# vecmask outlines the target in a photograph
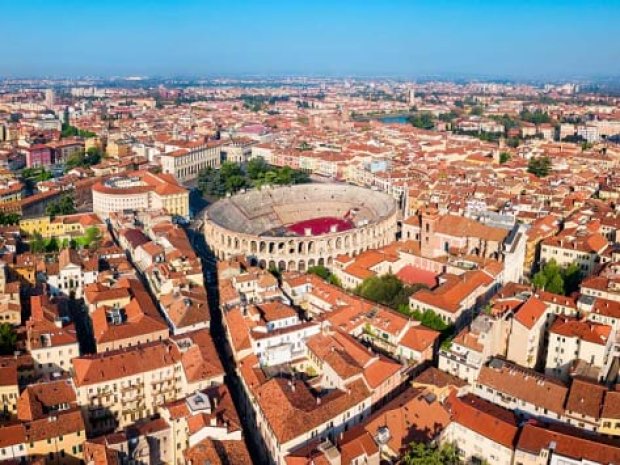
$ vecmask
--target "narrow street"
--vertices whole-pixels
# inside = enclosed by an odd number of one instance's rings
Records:
[[[223,327],[222,316],[219,306],[219,297],[217,279],[217,261],[210,253],[201,230],[203,216],[201,211],[187,229],[187,234],[194,249],[202,261],[205,284],[207,288],[211,318],[210,329],[215,346],[226,373],[225,381],[230,391],[243,427],[245,441],[255,465],[266,463],[260,459],[264,457],[262,441],[258,434],[252,434],[254,426],[244,411],[245,403],[244,399],[245,395],[238,375],[235,369],[235,365],[229,354],[232,353]]]

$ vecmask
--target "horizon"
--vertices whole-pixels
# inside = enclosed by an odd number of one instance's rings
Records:
[[[478,0],[465,5],[453,0],[410,2],[394,0],[384,2],[362,1],[351,4],[321,0],[312,3],[271,1],[259,5],[248,1],[216,2],[183,1],[177,4],[162,0],[150,3],[140,0],[128,6],[117,0],[84,4],[75,0],[53,1],[28,0],[5,5],[4,14],[12,19],[5,25],[5,34],[9,37],[0,67],[0,75],[5,79],[65,78],[73,76],[111,77],[154,76],[282,77],[419,79],[426,78],[528,80],[617,78],[620,74],[620,49],[612,38],[618,35],[614,22],[620,11],[620,1],[605,1],[592,5],[584,0],[527,2]]]

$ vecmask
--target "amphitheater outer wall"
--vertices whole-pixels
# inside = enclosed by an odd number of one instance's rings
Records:
[[[305,271],[310,267],[318,265],[331,266],[338,255],[357,255],[364,251],[384,246],[396,239],[398,212],[395,201],[393,207],[383,214],[372,219],[366,224],[343,231],[313,236],[270,236],[251,234],[231,230],[210,219],[208,209],[205,218],[204,234],[207,244],[218,259],[225,260],[237,255],[244,255],[254,264],[266,268],[275,268],[288,271]],[[365,189],[367,195],[386,195]]]

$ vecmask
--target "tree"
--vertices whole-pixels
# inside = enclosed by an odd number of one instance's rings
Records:
[[[496,121],[504,126],[506,132],[513,128],[518,127],[518,122],[516,121],[506,114],[505,114],[501,116],[494,115],[490,116],[490,118]]]
[[[226,191],[220,171],[213,168],[209,167],[199,173],[198,180],[198,187],[204,195],[220,197],[225,195]]]
[[[319,265],[308,268],[307,272],[310,274],[313,274],[321,278],[331,284],[341,287],[341,283],[339,278],[335,275],[326,267],[322,265]]]
[[[411,443],[407,452],[399,462],[403,465],[458,465],[462,464],[457,451],[453,445],[447,444],[440,446],[433,444],[426,444],[421,442]]]
[[[419,286],[405,286],[399,278],[392,274],[388,274],[381,276],[375,276],[367,278],[356,288],[355,293],[368,300],[396,309],[402,308],[402,306],[408,304],[409,296],[416,290],[420,288]]]
[[[0,326],[0,354],[5,355],[12,355],[15,349],[17,342],[17,335],[13,328],[10,324],[6,323],[2,323]]]
[[[101,232],[98,228],[93,226],[86,229],[84,236],[76,238],[76,239],[68,242],[67,246],[63,246],[63,248],[69,247],[72,248],[76,248],[77,246],[84,247],[96,246],[101,239]]]
[[[523,110],[520,114],[521,120],[535,124],[549,123],[551,120],[548,113],[544,112],[540,110],[535,110],[533,113],[527,110]]]
[[[34,253],[42,253],[45,251],[46,245],[44,240],[40,234],[35,232],[33,235],[32,239],[30,241],[30,251]]]
[[[564,290],[566,295],[569,295],[578,290],[583,277],[581,270],[578,264],[573,263],[568,266],[562,270],[562,272],[564,283]]]
[[[470,114],[476,116],[482,116],[482,115],[484,111],[483,107],[479,106],[476,106],[471,109]]]
[[[51,237],[46,243],[45,247],[45,251],[49,253],[56,252],[60,251],[60,245],[55,237]]]
[[[66,215],[76,213],[76,210],[73,197],[71,194],[64,194],[60,199],[53,202],[47,205],[46,210],[46,214],[53,218],[60,215]]]
[[[569,295],[578,290],[582,277],[581,271],[578,265],[574,263],[566,267],[561,267],[553,259],[543,265],[541,269],[533,276],[532,283],[535,288],[544,290],[553,293],[563,295]]]
[[[504,164],[508,162],[511,158],[511,155],[507,152],[501,152],[499,156],[499,162],[500,164]]]
[[[451,112],[439,114],[438,118],[439,120],[445,122],[451,122],[458,117],[457,113],[453,111],[449,111]]]
[[[67,122],[63,122],[61,129],[61,137],[64,138],[79,136],[79,137],[88,138],[95,137],[96,133],[90,131],[82,130],[76,127],[71,125]]]
[[[19,223],[20,219],[20,215],[16,213],[8,213],[0,212],[0,225],[15,225]]]
[[[247,186],[246,181],[244,175],[234,175],[225,179],[225,183],[224,184],[227,192],[234,193]]]
[[[432,115],[430,112],[421,112],[421,113],[413,115],[408,118],[409,122],[415,127],[423,129],[429,130],[434,128],[434,123]]]
[[[249,161],[246,168],[246,172],[250,179],[257,179],[264,174],[269,171],[269,166],[265,160],[261,157],[257,157]]]
[[[293,169],[288,166],[280,167],[270,167],[263,158],[259,157],[248,162],[244,171],[239,164],[228,162],[224,163],[219,170],[208,168],[199,173],[198,182],[198,188],[206,195],[221,197],[228,193],[234,193],[246,187],[260,187],[266,184],[277,184],[282,185],[306,183],[311,181],[308,174],[300,170]]]
[[[431,329],[442,332],[446,331],[450,326],[443,321],[440,316],[430,309],[427,309],[422,312],[418,310],[414,310],[413,312],[410,312],[411,316],[416,320],[421,322],[425,326]]]
[[[506,145],[512,148],[516,148],[519,146],[520,142],[519,138],[514,137],[507,139],[506,144]]]
[[[548,176],[551,170],[552,163],[550,158],[546,156],[540,157],[533,157],[529,159],[527,171],[532,174],[540,178]]]

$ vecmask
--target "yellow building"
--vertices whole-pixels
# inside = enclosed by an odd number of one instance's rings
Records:
[[[600,420],[600,426],[598,432],[602,434],[617,436],[620,436],[620,391],[608,391],[606,394]]]
[[[9,271],[9,276],[18,280],[23,283],[34,286],[36,285],[36,265],[38,257],[30,253],[22,253],[14,256],[14,261],[7,263]]]
[[[97,215],[90,213],[85,214],[79,214],[60,216],[53,219],[49,216],[45,216],[20,220],[19,224],[21,233],[30,236],[36,233],[41,235],[44,239],[54,237],[59,240],[85,235],[87,230],[92,227],[104,228],[104,224]]]
[[[88,138],[84,140],[85,146],[85,150],[87,151],[92,148],[102,149],[103,147],[101,139],[98,137],[91,137],[93,138]]]
[[[18,201],[22,199],[23,195],[23,191],[24,185],[20,182],[16,180],[9,180],[7,181],[0,182],[0,203],[6,203]]]
[[[26,449],[28,457],[38,457],[45,458],[46,463],[61,465],[79,465],[83,458],[83,444],[86,438],[83,418],[80,409],[61,411],[56,414],[25,423],[26,427]]]
[[[4,361],[0,363],[0,399],[1,403],[0,418],[9,419],[15,417],[17,410],[17,401],[19,397],[19,392],[17,370],[16,364],[11,361]]]
[[[118,428],[124,428],[141,419],[152,418],[165,403],[184,397],[187,383],[181,363],[181,353],[175,344],[169,341],[161,341],[104,353],[73,358],[74,380],[77,392],[78,403],[82,406],[90,434],[106,433]]]
[[[121,158],[127,156],[131,154],[131,141],[124,139],[120,139],[118,140],[109,140],[106,148],[106,152],[110,157],[115,158]]]

